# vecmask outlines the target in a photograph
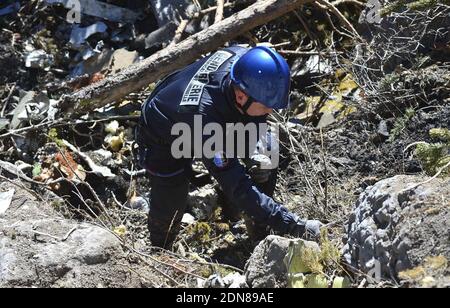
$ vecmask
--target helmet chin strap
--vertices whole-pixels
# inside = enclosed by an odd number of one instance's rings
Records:
[[[252,97],[248,96],[248,98],[246,102],[243,106],[241,106],[238,104],[237,104],[239,109],[241,109],[245,115],[250,116],[247,112],[250,107],[255,101]]]

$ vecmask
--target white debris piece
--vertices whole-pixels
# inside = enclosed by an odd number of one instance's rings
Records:
[[[185,213],[182,219],[182,223],[189,225],[194,224],[196,220],[195,219],[191,214],[187,213]]]
[[[39,68],[47,70],[49,70],[51,65],[53,65],[54,61],[54,57],[53,56],[48,54],[43,50],[37,50],[30,52],[25,58],[25,66],[28,68]]]
[[[116,135],[118,130],[120,126],[119,122],[115,120],[109,123],[105,126],[105,132],[112,135]]]
[[[139,61],[139,56],[138,52],[134,51],[129,51],[123,48],[115,51],[112,57],[111,68],[112,73],[117,73],[122,70],[126,68]]]
[[[96,53],[86,61],[79,63],[72,71],[70,75],[71,78],[82,75],[87,74],[91,75],[97,72],[109,71],[114,74],[127,67],[139,61],[139,56],[138,52],[134,51],[129,51],[125,49],[111,50],[113,49],[105,49],[100,53]]]
[[[203,279],[197,278],[197,288],[204,288],[205,282],[207,280]]]
[[[224,283],[229,287],[227,288],[245,288],[249,287],[247,285],[245,276],[242,275],[238,273],[231,273],[229,274],[223,278]]]
[[[146,198],[144,198],[140,196],[133,196],[125,205],[126,208],[134,210],[138,210],[144,212],[144,213],[148,213],[150,209],[150,205]]]
[[[107,29],[108,28],[106,24],[102,22],[98,22],[96,23],[91,25],[87,27],[80,27],[77,25],[73,27],[71,34],[70,43],[73,49],[80,49],[85,43],[88,38],[93,35],[97,33],[104,33]]]
[[[226,288],[226,285],[222,277],[218,274],[213,274],[206,280],[204,284],[204,288]]]
[[[49,109],[50,101],[46,93],[42,92],[36,93],[38,92],[31,91],[27,92],[20,92],[20,100],[18,105],[14,111],[13,115],[13,119],[11,121],[11,128],[15,129],[19,128],[22,123],[28,122],[32,120],[37,121],[44,120],[45,116]]]
[[[311,55],[308,59],[303,65],[303,59],[295,62],[292,68],[292,77],[298,77],[303,76],[309,74],[332,74],[333,70],[329,60],[323,59],[318,55]]]
[[[11,204],[13,196],[14,196],[15,192],[15,190],[13,189],[11,189],[5,192],[0,192],[0,215],[2,215],[7,211]]]
[[[245,276],[242,275],[238,273],[231,273],[226,276],[222,278],[220,274],[214,274],[210,276],[207,280],[199,281],[198,282],[198,283],[202,283],[201,287],[206,288],[248,288],[248,285],[247,285]]]

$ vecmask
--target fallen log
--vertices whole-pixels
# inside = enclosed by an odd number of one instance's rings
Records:
[[[166,75],[191,63],[203,55],[219,48],[232,39],[258,26],[271,21],[313,0],[261,0],[228,18],[221,21],[173,46],[169,46],[137,64],[130,66],[117,74],[113,75],[63,98],[60,107],[67,115],[76,115],[83,114],[117,101],[130,93],[138,91]]]

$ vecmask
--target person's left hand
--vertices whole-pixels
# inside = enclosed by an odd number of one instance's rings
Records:
[[[289,234],[295,237],[304,238],[308,240],[315,240],[315,241],[319,240],[321,232],[321,228],[325,225],[323,223],[317,220],[307,220],[297,219],[296,223],[293,224],[290,229]]]
[[[260,155],[255,155],[251,158],[249,166],[250,166],[248,172],[252,179],[255,183],[265,183],[269,181],[271,175],[273,170],[269,168],[267,168],[267,164],[270,163],[270,158],[264,155],[258,154]],[[266,166],[265,168],[261,166]]]

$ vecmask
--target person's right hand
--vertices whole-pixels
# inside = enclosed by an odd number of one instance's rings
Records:
[[[264,183],[268,182],[273,171],[274,170],[270,168],[271,164],[270,158],[265,155],[259,154],[254,156],[248,161],[247,165],[248,169],[248,173],[252,179],[256,183]]]
[[[290,235],[291,235],[295,237],[304,238],[308,240],[318,240],[320,237],[320,231],[324,224],[317,220],[303,220],[299,219],[292,227],[290,233],[289,231]]]

